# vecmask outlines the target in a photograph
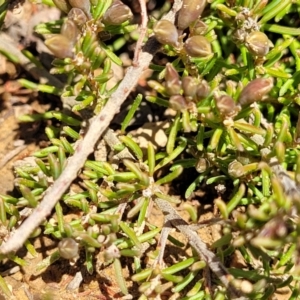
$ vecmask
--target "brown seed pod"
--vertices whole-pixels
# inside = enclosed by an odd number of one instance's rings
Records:
[[[90,0],[68,0],[70,4],[73,8],[77,8],[81,9],[89,18],[91,15],[90,11],[91,7]]]
[[[79,256],[79,247],[77,242],[72,238],[65,238],[61,240],[58,245],[58,249],[60,256],[66,259],[73,259]]]
[[[257,31],[253,31],[255,32],[251,32],[246,39],[246,45],[249,51],[254,55],[261,57],[265,56],[269,51],[269,49],[270,43],[268,38],[263,32]]]
[[[210,87],[207,82],[208,81],[203,80],[202,81],[198,86],[196,93],[196,96],[197,100],[202,100],[204,99],[209,95],[210,91]]]
[[[68,13],[72,7],[71,6],[67,0],[53,0],[53,2],[57,8],[58,8],[62,11],[66,13]]]
[[[215,101],[217,109],[218,109],[221,116],[229,117],[234,115],[237,113],[238,109],[234,101],[230,96],[226,95],[222,95],[219,97],[215,98]]]
[[[187,97],[193,98],[196,94],[198,86],[198,83],[195,78],[194,78],[190,76],[187,76],[182,78],[182,86],[184,94]]]
[[[167,63],[166,67],[165,80],[165,87],[169,95],[175,95],[180,93],[181,85],[179,76],[176,70],[171,63]]]
[[[203,21],[199,20],[197,20],[193,26],[190,30],[190,31],[192,35],[204,35],[208,27]]]
[[[242,106],[246,105],[262,100],[262,98],[270,92],[273,87],[273,78],[259,78],[252,80],[242,91],[239,97],[238,102]]]
[[[180,30],[184,30],[189,27],[189,25],[193,22],[197,20],[202,13],[204,9],[206,4],[206,0],[183,0],[183,4],[182,7],[179,12],[178,15],[177,25]]]
[[[102,21],[104,24],[111,25],[119,25],[127,21],[132,19],[133,15],[129,7],[118,0],[113,2],[113,3],[107,10],[103,16]]]
[[[68,38],[71,42],[75,44],[75,42],[76,42],[80,32],[77,26],[72,20],[68,19],[67,19],[63,25],[61,30],[61,34]]]
[[[61,58],[73,57],[74,56],[73,49],[73,42],[71,41],[65,36],[61,34],[57,34],[46,40],[45,41],[46,46],[51,50],[56,57]]]
[[[178,40],[178,33],[176,28],[174,24],[167,20],[159,20],[155,25],[153,29],[156,38],[159,43],[163,44],[167,44],[175,46],[177,44]]]
[[[165,80],[168,81],[178,81],[179,83],[180,77],[179,79],[179,75],[177,71],[174,66],[170,63],[167,63],[166,65]]]
[[[186,109],[187,109],[188,105],[184,97],[180,95],[174,95],[170,97],[169,101],[171,108],[172,108],[177,111],[182,111]]]
[[[81,26],[86,23],[87,19],[87,17],[86,15],[81,9],[77,8],[72,8],[68,14],[68,18],[72,20],[77,26]]]
[[[210,42],[204,37],[202,36],[193,36],[189,38],[185,41],[184,48],[187,54],[192,57],[206,57],[212,54],[212,50]]]

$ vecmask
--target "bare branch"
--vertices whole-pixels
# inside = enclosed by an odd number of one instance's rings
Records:
[[[7,154],[0,160],[0,170],[11,160],[27,147],[26,145],[22,145],[20,146],[19,146],[12,150]]]
[[[51,212],[55,205],[61,198],[72,182],[77,176],[79,171],[83,166],[88,156],[94,149],[96,143],[109,125],[115,114],[119,112],[121,105],[136,85],[142,73],[149,65],[156,51],[161,47],[154,38],[150,38],[139,56],[139,63],[129,68],[124,78],[117,89],[113,94],[99,115],[95,117],[91,120],[89,129],[84,137],[77,147],[74,154],[69,160],[67,165],[63,172],[50,188],[47,189],[45,196],[41,203],[8,240],[7,242],[2,244],[0,248],[0,253],[5,254],[15,251],[21,247],[31,234],[45,219]],[[164,17],[174,22],[175,15],[182,5],[182,0],[175,0],[172,10]]]
[[[139,60],[139,55],[141,51],[142,47],[143,41],[145,37],[147,30],[148,17],[147,13],[146,0],[139,0],[141,11],[141,17],[140,34],[138,40],[136,44],[136,48],[135,48],[133,64],[137,64]]]
[[[200,238],[194,230],[191,230],[189,225],[184,221],[173,207],[165,200],[157,198],[155,202],[159,208],[165,215],[166,220],[166,224],[170,223],[182,233],[186,236],[189,241],[189,243],[195,250],[198,254],[207,264],[211,270],[220,280],[226,288],[230,296],[230,299],[239,300],[246,300],[249,298],[242,296],[240,292],[235,289],[230,280],[233,279],[233,276],[229,274],[226,268],[216,256],[213,252],[209,250],[204,242]]]

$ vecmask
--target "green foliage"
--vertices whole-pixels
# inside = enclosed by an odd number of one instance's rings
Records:
[[[45,43],[57,58],[53,62],[54,67],[52,68],[51,73],[56,74],[69,74],[68,83],[61,97],[73,97],[78,103],[72,107],[76,111],[91,107],[97,111],[104,105],[110,93],[106,88],[106,83],[112,77],[111,62],[121,66],[122,63],[119,57],[113,53],[118,50],[120,46],[126,43],[126,37],[131,32],[136,29],[136,26],[130,25],[129,21],[132,16],[130,8],[123,4],[109,6],[112,1],[98,1],[91,5],[88,1],[80,2],[76,1],[70,4],[65,1],[55,1],[55,4],[67,14],[67,18],[42,24],[36,26],[35,30],[37,33],[50,35],[52,36],[46,39]],[[108,46],[104,43],[105,39],[109,38],[117,35],[121,36],[113,44]],[[41,85],[37,85],[37,89],[46,92],[52,92],[42,88]],[[114,25],[107,20],[114,17]],[[81,5],[88,3],[82,11]],[[26,86],[25,81],[21,83]]]
[[[206,279],[200,274],[207,263],[194,254],[164,268],[155,267],[158,259],[157,242],[161,229],[149,223],[148,219],[154,198],[160,198],[178,204],[178,199],[164,193],[160,187],[166,183],[171,184],[186,173],[197,174],[190,178],[184,195],[189,200],[200,187],[205,191],[212,187],[216,192],[215,206],[222,221],[222,236],[210,245],[223,263],[229,261],[236,251],[240,253],[247,268],[228,268],[234,278],[233,284],[251,299],[269,299],[279,288],[286,287],[291,291],[291,299],[298,297],[300,264],[299,257],[300,170],[299,141],[300,131],[299,118],[299,41],[295,38],[300,32],[294,25],[299,15],[300,5],[297,1],[216,1],[199,6],[192,14],[184,9],[180,12],[178,24],[158,21],[149,29],[162,44],[162,50],[169,59],[167,65],[152,64],[153,76],[147,83],[152,92],[145,97],[147,101],[175,110],[175,117],[169,120],[168,139],[165,149],[156,150],[150,141],[146,153],[126,130],[142,101],[142,95],[138,95],[123,122],[115,145],[110,149],[118,162],[87,160],[76,181],[81,191],[70,189],[55,207],[55,221],[46,220],[34,234],[45,234],[62,241],[57,252],[46,258],[36,269],[40,271],[67,254],[68,243],[76,243],[76,253],[70,253],[71,261],[78,259],[80,252],[84,253],[88,272],[93,274],[95,254],[100,254],[102,267],[112,262],[121,292],[125,295],[129,293],[122,272],[121,259],[128,256],[132,262],[132,280],[139,285],[140,299],[151,299],[168,291],[182,299],[209,299]],[[55,87],[38,84],[23,79],[19,82],[28,88],[75,99],[73,112],[91,109],[92,115],[100,111],[117,85],[108,90],[107,83],[112,76],[112,63],[123,64],[115,52],[129,40],[137,26],[130,24],[132,13],[122,2],[102,1],[79,1],[80,7],[75,5],[78,1],[52,1],[68,15],[65,19],[38,25],[35,30],[41,34],[54,34],[44,42],[57,58],[53,62],[52,74],[67,74],[68,78],[64,92]],[[20,193],[20,198],[2,195],[0,200],[0,220],[9,231],[22,219],[20,212],[23,207],[35,208],[41,200],[44,192],[62,172],[69,156],[74,153],[82,120],[55,111],[22,117],[21,121],[28,122],[48,119],[60,121],[61,128],[48,127],[46,131],[50,146],[33,154],[34,159],[16,168],[16,186]],[[215,277],[213,299],[229,299],[227,293]],[[183,207],[194,224],[199,218],[196,208],[186,202]],[[66,222],[64,208],[77,213],[79,217]],[[169,240],[178,248],[182,244],[170,235]],[[0,278],[2,291],[9,293],[4,281]],[[104,36],[113,36],[117,39],[112,44]],[[125,148],[129,153],[125,158],[119,155]],[[24,262],[16,257],[9,257],[20,265]],[[191,0],[183,2],[193,5],[197,2]],[[27,251],[34,251],[28,241]]]
[[[6,0],[1,0],[0,3],[0,28],[2,27],[6,14],[9,2]]]

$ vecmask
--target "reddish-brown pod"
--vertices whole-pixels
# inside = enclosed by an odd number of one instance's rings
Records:
[[[270,92],[273,87],[273,78],[259,78],[252,80],[242,91],[237,102],[241,105],[246,105],[262,100],[262,98]]]
[[[183,0],[182,8],[180,10],[178,14],[178,16],[177,25],[180,30],[184,30],[189,27],[190,24],[198,19],[202,13],[204,9],[206,4],[206,0]]]

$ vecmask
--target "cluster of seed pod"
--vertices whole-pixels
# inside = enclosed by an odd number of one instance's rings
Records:
[[[198,1],[190,0],[184,0],[182,7],[178,14],[177,26],[167,20],[161,20],[156,23],[153,29],[156,39],[162,44],[167,44],[177,48],[178,51],[187,55],[191,57],[206,57],[212,54],[212,50],[211,45],[207,38],[199,34],[203,34],[203,28],[205,28],[205,24],[199,20],[200,17],[204,9],[206,4],[205,0]],[[179,42],[180,37],[180,33],[186,29],[191,26],[190,33],[189,37],[183,44]]]
[[[85,55],[89,57],[90,52],[97,51],[96,55],[100,54],[95,44],[98,39],[97,34],[105,29],[105,25],[119,25],[132,18],[132,14],[130,8],[118,0],[113,2],[107,9],[101,18],[97,18],[97,13],[92,15],[91,10],[92,6],[89,0],[84,1],[68,0],[55,0],[54,2],[57,7],[67,14],[68,17],[61,29],[61,33],[47,39],[45,43],[52,52],[59,58],[74,57],[74,47],[78,39],[81,38],[82,42],[81,46],[77,45],[78,48],[76,52],[82,49]]]
[[[177,111],[183,111],[187,110],[192,109],[197,102],[207,97],[210,93],[210,89],[206,81],[202,81],[200,82],[196,79],[190,76],[186,76],[181,79],[177,71],[172,64],[168,63],[166,66],[165,81],[164,85],[166,91],[170,97],[169,102],[170,106]]]
[[[64,1],[54,0],[54,3],[59,9],[68,14],[68,18],[64,23],[61,29],[61,33],[48,38],[45,42],[47,46],[53,53],[56,57],[61,58],[74,58],[74,47],[76,42],[80,35],[80,28],[91,18],[90,9],[90,1],[73,1],[75,0],[68,1]]]
[[[61,27],[61,33],[49,36],[45,42],[47,46],[57,58],[53,62],[54,68],[50,71],[53,73],[72,73],[75,79],[76,72],[79,76],[77,82],[67,89],[69,91],[63,96],[79,96],[81,91],[85,91],[79,99],[80,104],[74,107],[73,110],[79,110],[91,104],[97,96],[101,92],[100,85],[104,84],[112,77],[111,64],[112,61],[121,65],[121,60],[107,47],[103,41],[103,37],[112,31],[107,30],[108,27],[115,29],[122,24],[128,24],[133,15],[129,7],[118,0],[112,1],[97,1],[57,0],[53,3],[68,16]]]
[[[238,44],[245,45],[249,52],[253,55],[258,58],[263,58],[269,51],[270,47],[272,44],[265,33],[261,32],[256,18],[251,10],[247,9],[243,9],[241,12],[236,15],[235,20],[237,28],[234,33],[233,38]]]
[[[244,87],[239,96],[236,103],[233,98],[228,95],[219,95],[221,96],[215,94],[215,101],[216,107],[222,119],[231,118],[235,116],[241,109],[243,107],[259,101],[263,100],[272,89],[273,87],[273,78],[258,78],[251,81]]]

